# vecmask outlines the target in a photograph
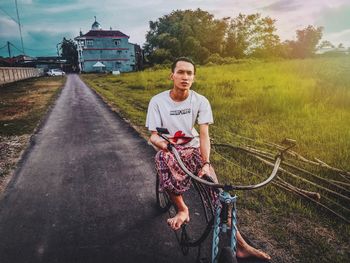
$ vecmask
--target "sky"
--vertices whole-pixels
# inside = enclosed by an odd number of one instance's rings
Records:
[[[323,40],[329,40],[335,45],[342,43],[346,47],[350,47],[350,0],[105,0],[17,0],[25,53],[31,56],[57,56],[57,44],[61,42],[63,38],[72,39],[79,35],[79,31],[86,33],[90,30],[95,16],[103,29],[109,30],[111,26],[113,30],[118,30],[130,36],[129,41],[143,46],[145,40],[145,36],[149,28],[149,21],[154,21],[174,10],[201,9],[213,14],[215,18],[236,17],[239,13],[246,14],[259,13],[263,16],[269,16],[276,19],[277,33],[282,40],[295,40],[296,36],[295,31],[311,25],[324,27]],[[21,43],[15,4],[15,0],[0,0],[0,56],[8,56],[7,41],[11,42],[15,47],[11,47],[12,55],[19,55],[21,48]]]

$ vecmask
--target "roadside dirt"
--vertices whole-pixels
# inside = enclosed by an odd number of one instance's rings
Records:
[[[333,230],[314,223],[307,219],[297,215],[290,215],[289,219],[281,217],[278,223],[272,222],[267,210],[258,213],[251,210],[243,209],[238,210],[239,216],[239,227],[244,235],[249,238],[253,245],[269,253],[272,258],[271,262],[279,263],[281,262],[285,263],[306,262],[302,257],[310,257],[307,253],[318,255],[319,251],[309,251],[305,254],[305,249],[303,248],[304,242],[312,242],[312,240],[322,240],[324,244],[335,250],[340,254],[346,256],[350,250],[350,244],[342,241]],[[277,242],[275,235],[279,233],[274,229],[273,231],[274,224],[282,226],[289,234],[283,245]]]
[[[11,176],[16,165],[20,158],[21,154],[26,147],[29,141],[30,135],[23,135],[19,136],[0,136],[0,197],[7,185],[10,180]]]

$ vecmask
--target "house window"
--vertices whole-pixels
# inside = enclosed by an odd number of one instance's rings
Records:
[[[85,40],[81,40],[80,43],[80,44],[83,48],[85,45]]]
[[[115,64],[115,65],[117,69],[121,68],[121,62],[117,61]]]
[[[120,46],[121,42],[121,40],[119,39],[115,39],[113,40],[116,46]]]
[[[94,41],[92,40],[87,40],[86,43],[87,41],[87,46],[93,46]]]

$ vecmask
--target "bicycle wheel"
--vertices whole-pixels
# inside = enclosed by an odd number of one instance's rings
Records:
[[[194,181],[193,180],[191,188],[184,194],[184,199],[190,211],[190,222],[186,226],[182,228],[182,244],[189,247],[195,247],[200,245],[207,237],[211,231],[214,220],[214,208],[209,194],[205,187],[201,184]]]
[[[159,177],[157,173],[156,176],[156,201],[158,210],[163,213],[168,211],[172,203],[171,202],[170,197],[166,191],[162,192],[159,191]]]
[[[225,247],[221,249],[218,259],[218,263],[237,263],[237,259],[232,252],[232,251],[230,247]]]

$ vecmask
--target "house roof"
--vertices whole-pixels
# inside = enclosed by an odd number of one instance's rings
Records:
[[[95,37],[125,37],[130,38],[127,35],[117,30],[90,30],[89,32],[77,38]]]
[[[11,64],[18,63],[22,63],[31,62],[37,59],[35,58],[24,55],[19,55],[15,57],[0,58],[0,59],[3,64],[6,63]]]
[[[101,30],[102,29],[100,24],[96,21],[92,24],[92,28],[91,26],[92,30]]]

